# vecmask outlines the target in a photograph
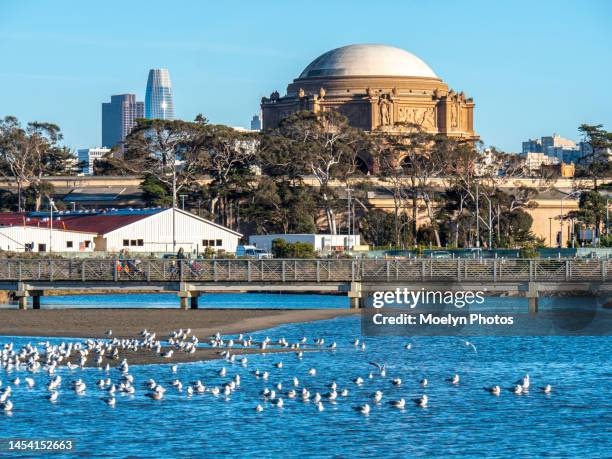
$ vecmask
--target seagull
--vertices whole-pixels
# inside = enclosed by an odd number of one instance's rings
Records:
[[[426,408],[428,403],[428,399],[427,395],[423,395],[419,398],[413,399],[413,400],[417,406],[422,408]]]
[[[407,344],[403,347],[407,350],[410,350],[412,348],[412,344],[410,343]]]
[[[317,373],[315,368],[310,368],[308,372],[309,375],[311,376],[315,376],[316,374]]]
[[[278,398],[275,402],[274,400],[273,403],[278,408],[282,408],[284,405],[283,399],[282,398]]]
[[[218,375],[222,377],[225,377],[227,372],[226,368],[224,367],[222,367],[220,371],[219,369]]]
[[[106,335],[110,337],[110,335],[111,337],[113,332],[110,329],[106,331],[105,334]]]
[[[458,385],[460,380],[460,378],[458,374],[455,374],[452,378],[448,378],[447,381],[449,381],[454,385]]]
[[[281,362],[277,362],[279,363],[275,363],[274,366],[279,369],[282,369],[283,367],[283,363]]]
[[[399,378],[396,378],[392,379],[392,384],[395,386],[400,386],[402,382],[403,381]]]
[[[30,389],[34,387],[35,383],[34,379],[27,377],[24,380],[28,388],[30,388]]]
[[[473,349],[475,353],[477,353],[477,349],[474,344],[469,341],[465,341],[465,345],[468,346],[469,346]]]
[[[106,404],[110,406],[111,407],[115,407],[116,403],[116,399],[113,397],[109,397],[111,398],[106,399]]]
[[[382,399],[383,393],[380,391],[376,391],[373,396],[373,400],[375,404],[379,404]]]
[[[361,414],[368,415],[369,413],[371,408],[370,407],[367,403],[362,406],[357,407],[356,410],[360,412]]]
[[[177,373],[178,366],[176,365],[172,365],[171,368],[172,373]]]
[[[319,412],[320,412],[324,411],[324,407],[322,402],[320,401],[316,403],[316,407]]]
[[[393,407],[400,409],[404,409],[405,405],[405,399],[401,398],[400,400],[390,402]]]
[[[259,404],[255,407],[255,411],[258,412],[258,413],[263,411],[263,408],[261,404]]]
[[[56,402],[58,398],[59,394],[60,393],[54,390],[53,390],[48,397],[47,397],[50,402]]]
[[[517,395],[521,395],[523,392],[523,386],[517,384],[512,390],[513,393]]]
[[[528,391],[530,384],[530,378],[528,374],[526,374],[522,379],[521,384],[522,386],[525,391]]]
[[[354,379],[353,382],[358,385],[362,385],[364,381],[363,378],[359,377],[358,377]]]
[[[552,391],[552,386],[549,384],[548,384],[540,389],[546,394],[550,394]]]
[[[6,413],[11,412],[13,408],[13,404],[11,400],[10,399],[3,403],[2,408]]]
[[[428,382],[427,378],[423,378],[420,382],[421,387],[427,387],[428,383]]]
[[[501,394],[501,389],[499,385],[496,385],[489,388],[484,388],[485,390],[489,392],[493,395],[498,396]]]
[[[385,364],[379,364],[375,362],[369,362],[369,364],[374,366],[379,370],[380,374],[380,376],[385,377],[386,375],[386,368]]]

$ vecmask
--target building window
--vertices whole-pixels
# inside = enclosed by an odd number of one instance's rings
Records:
[[[131,240],[130,243],[131,246],[136,246],[138,245],[137,240]]]
[[[91,241],[87,240],[88,241],[84,241],[84,244],[85,248],[89,248],[91,243]]]
[[[129,246],[129,240],[125,239],[123,241],[123,245],[124,247]]]
[[[38,244],[38,252],[46,252],[46,244]]]
[[[66,243],[66,247],[69,248],[73,248],[73,241],[67,241]]]
[[[144,246],[144,242],[143,239],[138,239],[137,241],[137,245],[140,246]]]
[[[216,242],[216,246],[222,246],[222,239],[217,239]]]

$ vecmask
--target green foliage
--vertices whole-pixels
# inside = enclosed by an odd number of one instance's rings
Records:
[[[372,209],[367,212],[359,221],[361,235],[364,243],[368,243],[374,246],[390,246],[394,244],[394,215],[381,209]]]
[[[315,251],[312,244],[301,242],[295,242],[291,243],[281,239],[275,239],[272,243],[272,252],[275,258],[315,258]]]
[[[162,182],[155,176],[151,174],[146,174],[143,181],[140,186],[143,193],[143,199],[147,206],[160,206],[164,207],[172,205],[172,198],[171,191],[169,190],[167,185]]]
[[[612,147],[612,133],[605,130],[601,124],[595,125],[581,124],[578,129],[582,136],[583,140],[590,148],[590,152],[582,158],[580,160],[577,166],[577,176],[590,177],[594,179],[594,186],[596,190],[598,186],[597,178],[604,177],[609,177],[612,173],[612,165],[609,159],[609,152]]]

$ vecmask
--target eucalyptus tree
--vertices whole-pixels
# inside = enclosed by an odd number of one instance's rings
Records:
[[[276,129],[264,133],[260,149],[260,159],[263,173],[268,174],[278,180],[287,180],[293,185],[300,185],[306,177],[311,177],[317,185],[317,198],[324,212],[328,230],[332,234],[337,234],[338,226],[336,214],[339,208],[338,197],[334,187],[336,181],[345,181],[357,171],[357,156],[366,148],[367,143],[365,134],[360,130],[350,126],[346,117],[334,111],[314,112],[303,111],[293,114],[283,119]]]
[[[14,180],[17,186],[17,207],[19,211],[24,210],[24,193],[27,187],[32,196],[35,210],[40,210],[44,197],[49,197],[53,190],[49,185],[44,183],[43,178],[50,175],[70,175],[76,172],[79,165],[69,149],[59,144],[63,138],[60,127],[52,123],[38,122],[30,122],[23,128],[17,118],[8,116],[0,121],[0,174],[6,178]]]

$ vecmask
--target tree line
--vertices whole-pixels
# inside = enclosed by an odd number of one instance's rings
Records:
[[[529,175],[522,157],[493,149],[484,150],[481,143],[427,133],[414,124],[397,125],[394,133],[375,131],[368,134],[351,126],[343,115],[332,111],[320,112],[298,112],[283,119],[277,128],[263,133],[242,132],[223,125],[212,124],[200,114],[194,121],[140,120],[122,145],[94,164],[94,173],[98,175],[137,175],[142,177],[141,189],[147,206],[179,206],[243,233],[309,233],[321,231],[337,234],[354,230],[373,246],[409,247],[419,245],[466,247],[512,247],[539,244],[531,230],[532,218],[527,210],[536,206],[537,190],[525,187],[501,188],[501,182]],[[53,193],[40,179],[46,175],[73,175],[79,166],[65,147],[60,146],[61,132],[57,126],[44,123],[30,123],[23,128],[15,118],[0,119],[0,173],[17,181],[17,192],[2,194],[2,207],[6,209],[40,209],[44,199]],[[584,139],[592,145],[593,158],[579,173],[594,178],[595,187],[601,186],[596,180],[610,175],[607,158],[594,158],[611,146],[611,135],[600,126],[582,125],[580,129]],[[588,219],[601,221],[601,205],[596,211],[588,210]],[[379,196],[386,208],[371,208],[370,199]]]

